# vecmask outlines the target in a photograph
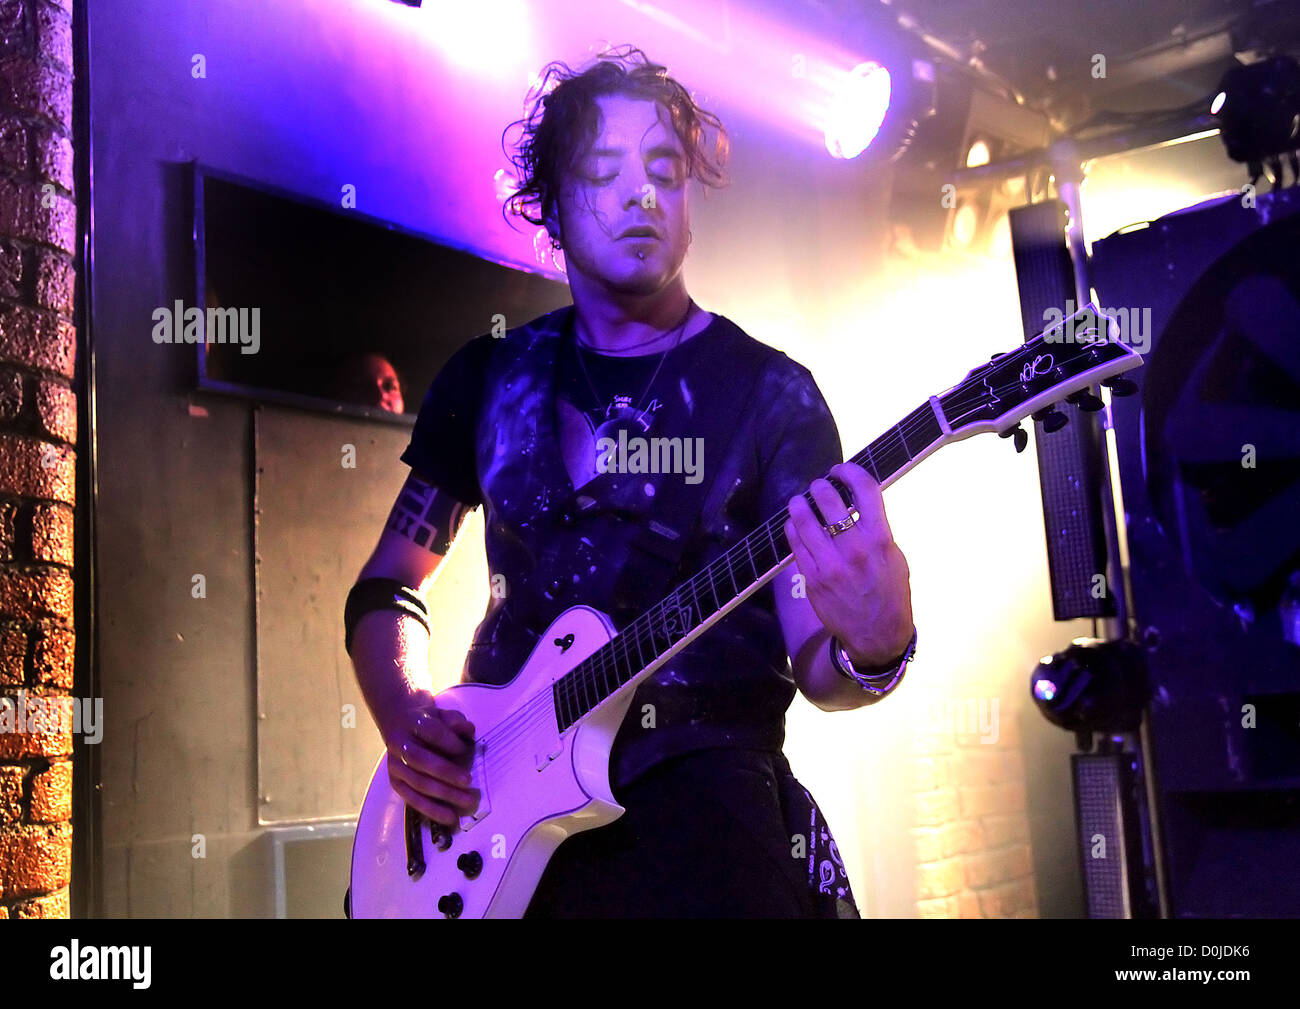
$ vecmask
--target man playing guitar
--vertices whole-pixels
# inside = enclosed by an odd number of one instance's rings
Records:
[[[556,850],[528,907],[528,916],[857,916],[847,876],[815,802],[793,777],[783,755],[784,713],[796,689],[821,709],[848,710],[878,701],[897,685],[915,644],[907,563],[890,532],[878,486],[862,467],[845,463],[835,423],[809,371],[691,300],[682,273],[689,242],[689,182],[720,185],[726,133],[665,70],[632,49],[605,53],[580,74],[553,63],[526,119],[515,160],[521,179],[510,208],[547,231],[563,258],[574,304],[516,328],[505,340],[482,334],[457,352],[428,389],[404,461],[413,469],[348,602],[350,651],[363,694],[385,742],[390,784],[412,810],[451,830],[480,800],[465,770],[475,731],[464,716],[434,703],[427,664],[429,623],[422,600],[468,509],[484,505],[489,570],[504,577],[505,593],[494,593],[465,664],[465,682],[509,681],[558,612],[583,602],[624,620],[783,506],[795,564],[639,685],[611,754],[611,786],[626,813],[609,825],[575,834]],[[717,134],[712,158],[704,143],[707,127]]]

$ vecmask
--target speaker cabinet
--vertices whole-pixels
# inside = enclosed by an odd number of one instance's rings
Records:
[[[1300,732],[1297,727],[1300,651],[1286,627],[1288,600],[1300,571],[1300,188],[1259,196],[1257,206],[1244,206],[1239,195],[1212,201],[1094,243],[1092,267],[1099,308],[1124,314],[1146,366],[1128,374],[1139,384],[1139,395],[1114,399],[1113,408],[1131,568],[1132,608],[1146,643],[1154,698],[1148,713],[1152,765],[1161,807],[1170,911],[1175,917],[1300,915],[1300,877],[1294,866],[1300,846]]]
[[[1153,873],[1149,868],[1150,837],[1144,833],[1143,782],[1136,756],[1126,753],[1106,754],[1076,754],[1071,756],[1080,860],[1087,912],[1089,918],[1155,918],[1159,913]]]

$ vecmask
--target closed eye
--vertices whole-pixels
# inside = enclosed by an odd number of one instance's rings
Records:
[[[653,177],[662,184],[669,185],[676,183],[679,179],[681,174],[681,163],[675,159],[666,159],[659,162],[658,166],[660,170],[654,173]]]

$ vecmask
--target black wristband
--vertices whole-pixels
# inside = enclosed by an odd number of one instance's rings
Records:
[[[427,607],[416,591],[396,579],[376,578],[361,579],[352,586],[345,604],[345,649],[351,657],[352,640],[355,628],[362,616],[369,612],[386,609],[406,613],[420,622],[426,631],[430,630]]]

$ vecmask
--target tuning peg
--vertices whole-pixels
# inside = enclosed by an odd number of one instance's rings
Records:
[[[1131,395],[1137,392],[1137,387],[1136,383],[1129,379],[1119,376],[1115,376],[1103,380],[1102,384],[1111,390],[1113,396],[1126,396]]]
[[[998,433],[1001,438],[1013,438],[1016,452],[1020,453],[1026,448],[1028,440],[1028,433],[1019,425]]]
[[[1071,403],[1084,412],[1096,412],[1104,409],[1104,404],[1101,399],[1086,390],[1080,390],[1067,397],[1067,401]]]
[[[1054,433],[1067,425],[1069,419],[1067,415],[1057,410],[1052,405],[1033,413],[1033,419],[1043,424],[1045,433]]]

